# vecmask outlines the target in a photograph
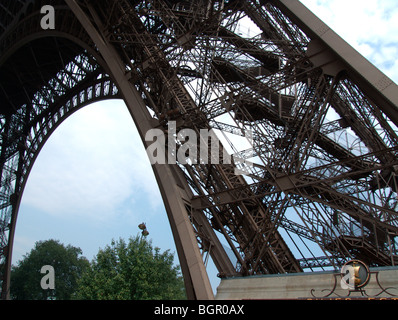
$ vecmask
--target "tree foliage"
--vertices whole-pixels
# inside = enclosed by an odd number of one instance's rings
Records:
[[[183,281],[179,267],[173,265],[174,256],[167,250],[161,254],[159,247],[153,248],[151,243],[144,236],[130,237],[127,243],[122,239],[118,241],[112,241],[110,245],[99,251],[89,267],[79,281],[79,285],[74,298],[78,299],[105,300],[147,300],[170,299],[185,299],[185,291]]]
[[[17,266],[12,266],[10,291],[12,299],[33,300],[38,300],[55,299],[59,300],[70,299],[77,286],[77,280],[82,274],[85,269],[89,267],[89,261],[84,257],[79,257],[82,253],[81,249],[70,245],[65,246],[57,240],[49,240],[36,242],[34,248],[18,262]],[[40,273],[41,269],[45,265],[49,265],[53,267],[55,271],[55,290],[43,290],[41,287],[41,280],[44,275]]]

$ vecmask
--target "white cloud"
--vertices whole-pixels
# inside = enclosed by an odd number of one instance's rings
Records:
[[[300,0],[314,13],[362,54],[396,82],[398,82],[398,65],[396,61],[398,54],[398,8],[396,0]]]
[[[147,198],[150,207],[155,208],[161,205],[158,188],[143,146],[127,109],[121,101],[107,101],[86,107],[76,113],[66,120],[53,134],[45,145],[38,158],[29,178],[23,198],[24,205],[29,205],[53,215],[79,215],[83,214],[98,219],[106,219],[112,217],[116,214],[121,214],[120,210],[127,205],[132,206],[141,197]]]

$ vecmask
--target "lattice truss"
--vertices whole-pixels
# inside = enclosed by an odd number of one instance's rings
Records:
[[[396,125],[353,79],[347,67],[336,58],[325,64],[321,45],[302,30],[283,13],[277,1],[177,1],[155,0],[150,1],[98,0],[94,1],[77,1],[81,7],[103,24],[108,40],[124,60],[129,81],[134,84],[160,128],[167,132],[171,121],[175,121],[178,130],[189,127],[199,135],[201,129],[213,129],[218,138],[220,162],[208,164],[208,159],[198,157],[197,161],[179,164],[194,196],[187,207],[202,252],[212,256],[221,275],[243,275],[294,272],[338,267],[349,258],[359,258],[373,267],[398,264],[397,249],[398,131]],[[55,58],[53,67],[38,66],[34,69],[41,85],[35,92],[19,93],[28,96],[20,102],[9,95],[2,75],[1,87],[8,109],[1,112],[1,184],[0,199],[2,248],[7,249],[8,229],[22,185],[40,148],[55,126],[76,109],[95,100],[118,96],[118,90],[103,68],[99,67],[95,47],[87,40],[93,51],[72,49],[70,44],[53,38],[57,53],[68,47],[67,54]],[[205,216],[225,247],[235,267],[234,272],[222,270],[212,250],[212,242],[198,216]],[[67,9],[59,27],[78,35]],[[177,148],[184,147],[184,137],[174,136]],[[22,72],[20,85],[26,88],[25,76]],[[235,157],[221,158],[227,152]],[[238,176],[236,168],[246,173]],[[17,66],[17,55],[12,58]]]

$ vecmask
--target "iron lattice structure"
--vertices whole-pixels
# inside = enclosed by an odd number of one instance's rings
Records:
[[[71,113],[92,102],[112,98],[124,99],[145,145],[151,145],[144,138],[149,129],[169,130],[170,121],[175,121],[177,129],[190,128],[199,134],[201,129],[213,129],[219,138],[220,154],[227,151],[251,162],[237,161],[206,164],[205,158],[194,164],[154,164],[153,169],[163,197],[176,244],[189,298],[211,298],[212,294],[202,258],[205,253],[211,256],[222,277],[299,272],[340,267],[346,259],[357,258],[372,266],[388,266],[398,264],[396,237],[398,233],[397,204],[398,174],[398,90],[396,85],[361,56],[296,0],[207,0],[185,1],[157,0],[3,0],[0,4],[0,162],[1,177],[0,200],[0,256],[3,298],[8,298],[12,246],[18,210],[26,181],[38,153],[50,135]],[[42,30],[40,9],[49,3],[55,8],[55,29]],[[237,142],[250,129],[253,136],[242,150]],[[245,175],[234,174],[237,167],[245,171]],[[177,150],[184,142],[176,139]]]

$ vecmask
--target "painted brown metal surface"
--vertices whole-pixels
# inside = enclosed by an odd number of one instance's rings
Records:
[[[31,1],[13,0],[0,7],[0,165],[1,175],[0,198],[0,257],[3,299],[9,296],[10,261],[18,210],[25,184],[36,157],[49,136],[70,114],[92,102],[110,98],[124,99],[146,148],[151,144],[145,140],[146,132],[155,129],[163,131],[189,129],[198,134],[213,129],[217,136],[214,143],[218,146],[217,163],[203,157],[192,163],[153,164],[153,168],[166,208],[177,249],[189,299],[213,299],[202,256],[211,255],[221,277],[298,272],[340,267],[347,260],[360,259],[370,266],[397,265],[398,118],[398,90],[395,84],[360,55],[296,0],[249,1],[225,0],[172,1],[168,0],[75,0]],[[55,29],[43,30],[40,24],[42,5],[51,4],[56,12]],[[184,141],[174,136],[175,151],[167,143],[162,151],[166,156],[184,149]],[[247,132],[251,133],[243,148],[233,136],[248,138]],[[220,156],[227,153],[236,155],[227,160]]]

